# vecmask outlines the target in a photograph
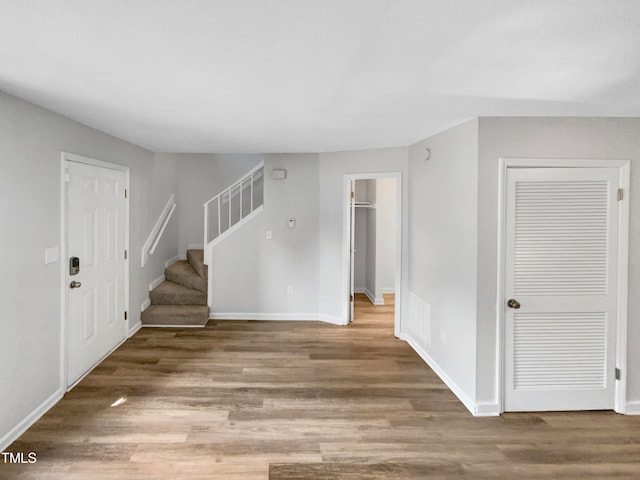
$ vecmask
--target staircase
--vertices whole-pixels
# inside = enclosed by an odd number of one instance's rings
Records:
[[[165,269],[166,280],[150,292],[151,306],[142,312],[141,321],[144,326],[203,326],[209,321],[209,308],[207,304],[207,267],[204,263],[204,250],[187,250],[187,260],[176,262]]]

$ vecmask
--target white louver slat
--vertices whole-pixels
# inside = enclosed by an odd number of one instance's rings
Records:
[[[608,223],[607,200],[608,186],[606,181],[591,181],[569,182],[558,181],[554,182],[517,182],[515,195],[516,209],[514,248],[514,295],[525,295],[607,294],[607,229]]]
[[[606,313],[599,313],[515,313],[514,318],[514,385],[516,390],[605,388],[606,369]]]

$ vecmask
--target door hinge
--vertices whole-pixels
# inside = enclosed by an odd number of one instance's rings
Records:
[[[351,191],[351,198],[354,198],[355,196],[355,192],[353,191]]]
[[[622,201],[623,199],[623,189],[621,188],[620,187],[617,191],[617,199],[618,201]]]
[[[126,321],[128,318],[128,313],[126,310],[124,313],[124,320]]]
[[[124,197],[125,199],[128,198],[128,190],[126,189],[124,189]]]
[[[128,256],[128,253],[126,249],[124,251],[124,259],[126,260]]]
[[[621,378],[621,371],[620,369],[616,367],[615,370],[615,380],[620,380]]]
[[[350,301],[353,302],[354,300],[354,296],[352,295],[350,295]]]

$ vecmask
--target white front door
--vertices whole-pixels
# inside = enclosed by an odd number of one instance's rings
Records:
[[[618,168],[507,168],[505,233],[506,245],[504,308],[505,329],[504,396],[506,411],[614,409],[617,306],[618,204],[619,172]]]
[[[125,338],[125,216],[126,201],[125,196],[126,172],[71,161],[66,163],[69,176],[67,195],[67,289],[68,321],[67,361],[68,369],[67,382],[70,387]],[[72,265],[75,261],[77,273],[73,274]]]

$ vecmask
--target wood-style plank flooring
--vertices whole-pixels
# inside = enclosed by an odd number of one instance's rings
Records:
[[[601,412],[508,414],[492,418],[474,418],[407,344],[393,337],[393,305],[373,307],[364,296],[357,296],[357,317],[351,326],[341,327],[315,322],[276,322],[230,321],[210,322],[205,329],[143,329],[118,349],[7,450],[13,452],[37,452],[36,465],[0,465],[1,479],[226,479],[377,479],[575,479],[640,478],[640,418]]]

